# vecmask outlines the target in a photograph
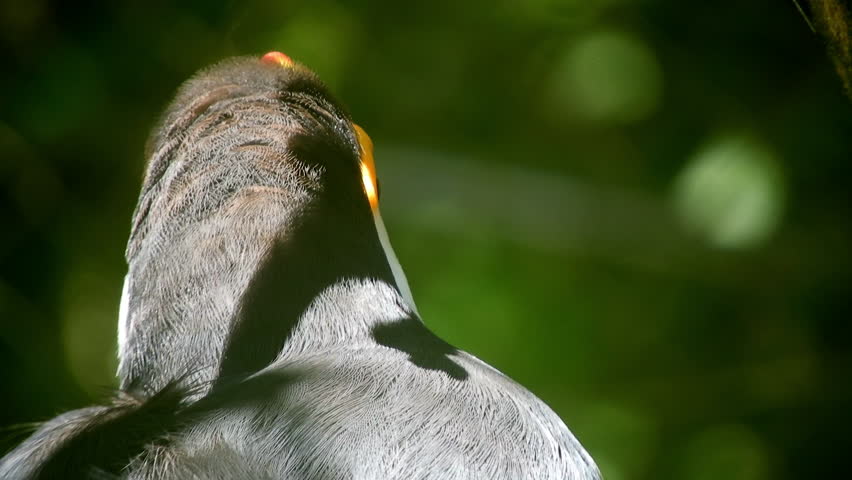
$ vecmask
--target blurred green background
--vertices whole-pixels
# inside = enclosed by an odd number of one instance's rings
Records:
[[[608,480],[841,478],[852,443],[852,358],[849,179],[852,154],[852,103],[844,98],[820,39],[812,33],[792,2],[761,0],[733,3],[632,0],[433,1],[412,3],[389,1],[152,2],[100,2],[0,1],[0,102],[0,377],[4,450],[20,437],[15,426],[100,400],[115,384],[115,324],[124,269],[123,250],[143,168],[143,146],[149,130],[179,84],[199,68],[227,56],[281,50],[315,69],[373,138],[383,193],[383,215],[426,323],[442,337],[499,368],[539,395],[561,415],[596,459]]]

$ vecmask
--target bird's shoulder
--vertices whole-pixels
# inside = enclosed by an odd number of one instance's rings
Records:
[[[216,421],[202,421],[185,438],[185,445],[206,445],[211,450],[222,449],[224,445],[235,445],[250,458],[274,459],[266,467],[274,476],[298,473],[334,479],[337,474],[359,478],[421,478],[427,472],[439,478],[597,478],[597,470],[589,456],[558,416],[535,395],[477,358],[459,350],[446,353],[444,360],[422,358],[422,353],[402,351],[378,344],[336,349],[283,360],[245,381],[233,394],[234,404],[224,396],[217,401],[230,407],[211,412]]]

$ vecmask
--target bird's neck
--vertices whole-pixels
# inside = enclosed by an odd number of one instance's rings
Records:
[[[374,331],[382,326],[418,317],[396,287],[383,280],[371,278],[342,278],[321,291],[307,307],[290,333],[288,340],[279,354],[279,361],[306,355],[312,355],[349,348],[362,348],[366,345],[374,343]]]
[[[405,318],[416,318],[416,313],[399,288],[377,230],[351,224],[348,217],[322,211],[322,206],[311,209],[313,216],[300,218],[279,205],[270,205],[261,196],[255,205],[243,202],[239,216],[221,214],[199,222],[176,235],[158,240],[156,224],[148,234],[151,239],[131,264],[123,301],[126,317],[120,320],[126,333],[119,347],[121,387],[153,392],[171,383],[186,383],[202,391],[216,382],[255,373],[279,358],[368,340],[373,325]]]

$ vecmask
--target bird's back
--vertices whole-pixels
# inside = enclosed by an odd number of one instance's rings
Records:
[[[192,421],[170,436],[170,443],[150,448],[129,478],[181,477],[185,473],[202,473],[203,477],[214,478],[234,469],[252,472],[260,478],[327,479],[335,478],[386,479],[442,478],[446,479],[592,479],[599,475],[592,461],[555,413],[528,391],[478,359],[461,351],[447,355],[447,362],[456,365],[457,371],[419,366],[409,353],[378,344],[363,344],[280,361],[252,377],[208,396]]]
[[[140,403],[89,408],[58,416],[6,458],[0,469],[5,478],[49,478],[59,472],[75,477],[144,479],[165,478],[218,479],[222,478],[318,480],[327,479],[600,479],[596,465],[556,414],[529,391],[478,359],[462,351],[447,352],[442,361],[432,352],[408,351],[368,340],[351,346],[282,359],[253,376],[213,390],[200,400],[184,403],[189,392],[168,389]],[[417,328],[425,344],[441,342],[428,331]]]

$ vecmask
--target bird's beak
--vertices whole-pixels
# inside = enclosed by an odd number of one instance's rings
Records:
[[[369,201],[377,233],[383,250],[394,277],[397,288],[413,312],[417,315],[417,310],[406,278],[393,249],[390,244],[389,238],[378,208],[379,196],[377,179],[373,153],[373,144],[369,136],[359,125],[351,123],[359,146],[360,162],[360,169],[364,191]]]
[[[373,154],[373,144],[367,133],[358,125],[353,123],[353,128],[356,134],[360,152],[360,168],[363,186],[371,207],[374,211],[378,209],[378,192],[376,172]]]

